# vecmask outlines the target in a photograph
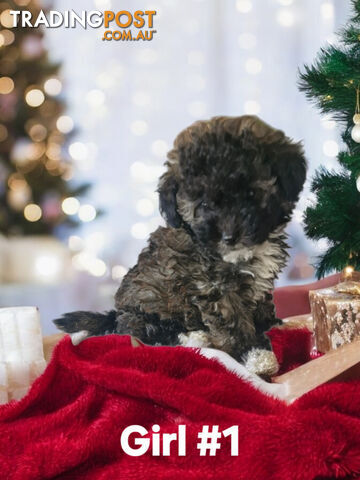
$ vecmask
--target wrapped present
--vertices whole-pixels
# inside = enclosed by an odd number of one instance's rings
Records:
[[[44,371],[46,364],[44,356],[39,312],[36,307],[14,307],[12,308],[0,308],[0,405],[14,399],[19,401],[27,392],[33,381]]]
[[[345,344],[353,342],[355,339],[360,338],[360,281],[346,280],[333,287],[312,291],[309,292],[310,303],[313,320],[313,326],[315,342],[315,346],[318,351],[324,353],[337,348]]]

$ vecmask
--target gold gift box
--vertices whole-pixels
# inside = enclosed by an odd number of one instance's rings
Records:
[[[360,282],[352,280],[346,280],[333,287],[311,291],[309,293],[310,303],[313,320],[313,325],[316,349],[320,352],[325,353],[329,351],[334,350],[343,345],[349,343],[360,337]]]

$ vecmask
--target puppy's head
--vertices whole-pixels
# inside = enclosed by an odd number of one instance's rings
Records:
[[[241,117],[215,117],[208,121],[197,121],[179,134],[174,143],[174,149],[169,152],[166,172],[159,181],[160,211],[170,226],[177,228],[187,223],[198,241],[225,257],[230,255],[232,251],[261,244],[279,227],[286,224],[305,181],[306,165],[301,145],[294,143],[280,131],[269,126],[253,115]]]

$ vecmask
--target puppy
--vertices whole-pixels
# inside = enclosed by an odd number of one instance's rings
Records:
[[[275,279],[286,263],[287,253],[285,229],[304,183],[306,174],[306,163],[301,145],[293,142],[280,131],[271,127],[255,116],[227,117],[222,116],[194,123],[178,135],[166,161],[167,170],[160,179],[158,188],[161,213],[166,221],[167,227],[160,227],[150,235],[148,246],[139,255],[138,262],[124,278],[115,296],[115,310],[105,314],[78,312],[66,314],[55,322],[58,328],[75,336],[73,340],[78,341],[89,336],[109,333],[130,334],[151,345],[182,345],[213,348],[226,352],[239,361],[253,347],[270,348],[264,332],[277,323],[271,293]]]

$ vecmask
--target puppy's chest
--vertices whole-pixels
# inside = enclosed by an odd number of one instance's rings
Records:
[[[218,299],[223,296],[230,293],[235,294],[244,294],[244,291],[249,289],[254,282],[254,276],[249,272],[241,272],[237,266],[220,261],[211,260],[207,261],[195,261],[192,266],[192,273],[190,283],[191,286],[186,293],[191,296],[196,296],[202,298],[208,298],[214,300]]]
[[[267,245],[266,247],[253,252],[247,258],[234,264],[229,262],[222,261],[202,264],[198,263],[194,264],[193,268],[196,273],[193,277],[195,279],[194,286],[198,291],[198,295],[208,295],[212,294],[218,296],[233,294],[238,294],[244,298],[248,297],[255,301],[261,300],[267,292],[273,289],[273,284],[275,279],[283,267],[285,263],[286,254],[281,245]]]

